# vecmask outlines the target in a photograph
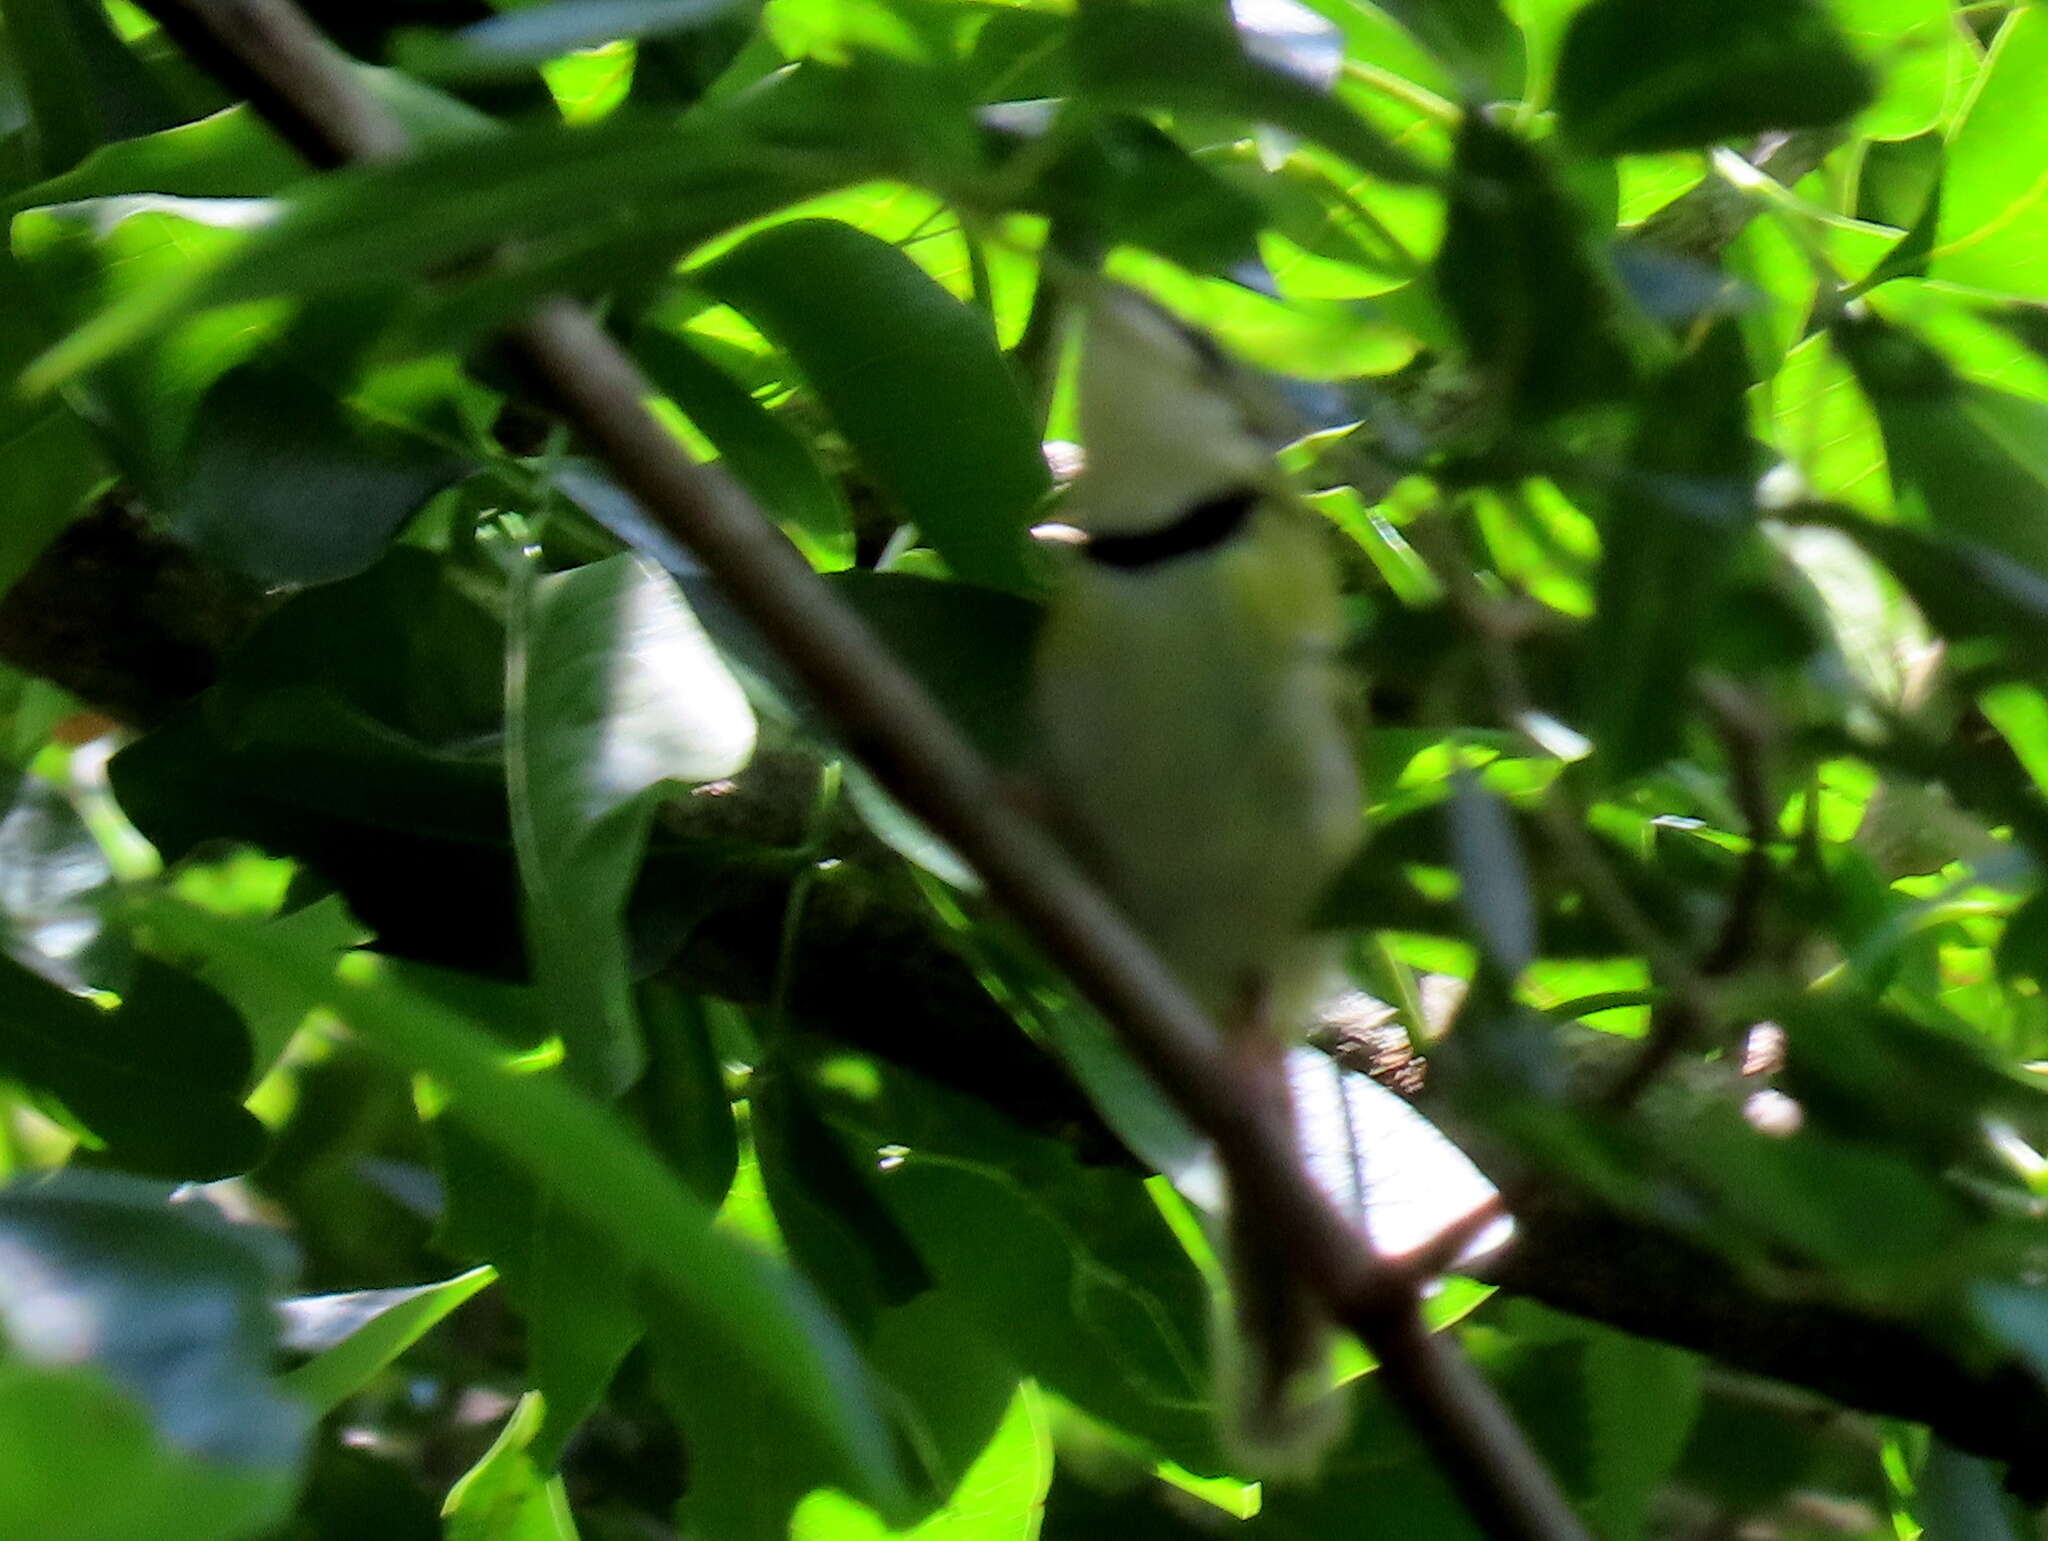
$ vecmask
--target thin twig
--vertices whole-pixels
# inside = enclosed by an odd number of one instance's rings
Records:
[[[1755,947],[1763,905],[1769,891],[1772,867],[1770,849],[1776,831],[1765,772],[1766,728],[1746,701],[1723,682],[1704,680],[1700,689],[1730,762],[1736,799],[1744,820],[1748,842],[1720,928],[1694,967],[1700,981],[1726,977],[1747,963]],[[1673,995],[1660,1002],[1653,1011],[1640,1049],[1599,1100],[1610,1111],[1626,1110],[1653,1084],[1685,1049],[1698,1042],[1709,1026],[1696,997]]]
[[[1477,647],[1489,689],[1504,725],[1521,735],[1538,753],[1551,753],[1529,730],[1538,716],[1515,649],[1515,623],[1506,616],[1506,607],[1485,592],[1449,532],[1425,519],[1408,527],[1410,542],[1425,557]],[[1631,948],[1645,956],[1670,989],[1685,990],[1692,979],[1692,969],[1683,955],[1645,915],[1586,834],[1579,811],[1556,785],[1536,802],[1536,812],[1543,829],[1593,903]]]
[[[1648,917],[1613,872],[1585,828],[1582,813],[1556,781],[1536,803],[1537,820],[1591,903],[1634,951],[1644,956],[1667,995],[1653,1011],[1643,1051],[1599,1101],[1613,1111],[1627,1109],[1685,1045],[1696,1040],[1716,1015],[1703,973]],[[1449,532],[1422,520],[1410,528],[1411,541],[1433,567],[1452,605],[1475,640],[1497,711],[1507,724],[1544,751],[1527,726],[1537,717],[1502,604],[1484,591]]]
[[[1454,1347],[1427,1329],[1413,1291],[1384,1289],[1381,1261],[1305,1173],[1286,1125],[1234,1086],[1215,1030],[1128,924],[1049,836],[1009,806],[992,771],[909,675],[749,500],[719,472],[693,463],[643,404],[655,392],[581,306],[555,299],[506,334],[508,343],[551,401],[659,523],[686,543],[807,688],[847,745],[880,781],[974,865],[992,892],[1117,1029],[1132,1053],[1216,1146],[1239,1202],[1258,1206],[1287,1241],[1302,1278],[1381,1361],[1384,1390],[1407,1414],[1483,1531],[1498,1541],[1584,1541],[1587,1533],[1498,1398]],[[294,141],[321,144],[328,162],[397,153],[402,137],[292,0],[149,0],[149,11]]]

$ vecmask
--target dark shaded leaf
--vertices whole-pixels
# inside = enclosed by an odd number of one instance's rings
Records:
[[[818,1087],[823,1114],[867,1149],[893,1148],[875,1187],[943,1290],[964,1305],[988,1336],[1021,1370],[1091,1414],[1194,1471],[1224,1470],[1212,1423],[1207,1347],[1208,1289],[1134,1171],[1082,1166],[1055,1143],[1026,1136],[974,1103],[885,1069],[879,1093],[870,1099],[849,1088]]]
[[[609,1235],[584,1219],[583,1206],[551,1188],[547,1179],[460,1123],[444,1119],[435,1128],[446,1204],[437,1242],[460,1257],[484,1260],[497,1270],[507,1294],[525,1322],[527,1370],[542,1399],[534,1427],[521,1439],[520,1448],[545,1467],[554,1465],[574,1431],[600,1402],[619,1366],[646,1330],[638,1304],[634,1268]]]
[[[1084,95],[1107,106],[1213,115],[1264,122],[1325,146],[1369,173],[1394,181],[1416,181],[1425,177],[1416,162],[1345,105],[1288,70],[1263,61],[1248,48],[1227,6],[1206,0],[1180,5],[1145,4],[1138,0],[1093,0],[1078,11],[1072,37],[1076,78]]]
[[[854,1329],[864,1337],[882,1312],[910,1302],[933,1283],[912,1245],[836,1133],[822,1120],[791,1070],[772,1052],[749,1080],[750,1125],[764,1183],[780,1232],[791,1254]],[[864,1152],[865,1164],[872,1167],[874,1154]]]
[[[499,757],[505,643],[501,623],[466,585],[425,551],[401,548],[363,577],[304,592],[276,611],[233,658],[220,685],[114,757],[109,773],[124,813],[173,862],[209,839],[239,839],[303,861],[342,891],[353,911],[390,951],[502,973],[520,966],[520,932],[503,767]]]
[[[1934,1169],[1969,1160],[1984,1148],[1984,1117],[1995,1114],[2037,1139],[2048,1133],[2048,1090],[1996,1061],[1985,1046],[1959,1035],[1942,1032],[1854,995],[1817,994],[1793,1003],[1779,1014],[1788,1037],[1784,1088],[1803,1104],[1811,1121],[1849,1138],[1882,1136],[1894,1151],[1917,1154]]]
[[[1868,314],[1840,321],[1832,333],[1877,412],[1903,512],[1948,538],[1999,551],[2039,572],[2048,572],[2048,404],[1961,378],[1943,355],[1913,333]]]
[[[1537,931],[1528,873],[1512,823],[1502,803],[1466,770],[1457,773],[1449,809],[1451,853],[1461,883],[1460,902],[1474,933],[1481,939],[1488,964],[1508,980],[1518,977],[1534,957]]]
[[[745,0],[558,0],[492,16],[446,37],[421,32],[400,46],[399,55],[404,67],[417,73],[455,80],[494,79],[525,74],[531,66],[568,53],[620,39],[651,40],[717,23]]]
[[[57,1101],[123,1166],[153,1175],[208,1180],[247,1170],[261,1157],[265,1142],[264,1128],[241,1105],[250,1066],[248,1037],[239,1018],[223,999],[189,976],[152,960],[139,960],[121,1006],[107,1011],[31,973],[9,958],[0,958],[0,1071]]]
[[[325,583],[364,572],[379,558],[405,521],[432,496],[467,470],[463,461],[442,448],[371,427],[331,394],[293,370],[256,364],[234,367],[217,380],[198,405],[173,518],[174,529],[199,551],[264,583]]]
[[[33,1363],[94,1363],[145,1406],[161,1436],[188,1452],[225,1463],[290,1470],[296,1466],[306,1424],[295,1408],[272,1387],[267,1366],[277,1333],[270,1308],[293,1264],[290,1247],[275,1233],[229,1224],[204,1204],[170,1205],[161,1186],[107,1174],[68,1173],[0,1193],[0,1238],[17,1261],[0,1278],[0,1307],[11,1357]],[[70,1309],[48,1310],[47,1290]]]
[[[732,1185],[740,1156],[733,1108],[703,1002],[656,978],[641,985],[638,995],[647,1066],[629,1101],[640,1115],[651,1144],[670,1162],[684,1182],[709,1205],[721,1203]]]
[[[1909,1506],[1921,1526],[1924,1541],[2022,1541],[2036,1526],[2032,1513],[2005,1489],[1998,1468],[1984,1459],[1958,1451],[1937,1437],[1932,1440]]]
[[[1028,406],[983,317],[958,302],[896,247],[837,221],[805,219],[770,226],[698,272],[708,291],[744,313],[790,356],[869,471],[959,577],[999,588],[1026,589],[1033,581],[1026,531],[1050,483]]]
[[[1498,377],[1509,406],[1539,418],[1617,397],[1632,384],[1633,364],[1619,332],[1619,301],[1614,281],[1592,243],[1584,218],[1539,151],[1476,113],[1467,116],[1458,136],[1447,228],[1434,270],[1440,295],[1476,364]]]
[[[1763,132],[1826,125],[1849,117],[1873,99],[1873,84],[1825,11],[1814,0],[1594,0],[1574,15],[1559,59],[1554,100],[1566,134],[1587,151],[1607,155],[1681,148]]]
[[[1388,0],[1382,8],[1399,21],[1466,83],[1466,95],[1484,99],[1514,99],[1523,95],[1524,44],[1521,31],[1509,19],[1498,0]]]
[[[102,6],[94,0],[5,0],[0,9],[28,97],[38,171],[47,177],[67,170],[100,146],[169,127],[181,117],[157,81],[116,35]]]
[[[999,765],[1026,764],[1036,733],[1031,718],[1031,667],[1041,613],[1036,605],[1021,598],[968,585],[903,574],[851,571],[831,577],[832,588],[894,651],[961,728]]]
[[[1597,616],[1587,650],[1589,721],[1603,766],[1616,779],[1628,779],[1678,751],[1690,709],[1690,672],[1731,570],[1754,534],[1757,455],[1748,430],[1749,371],[1738,323],[1724,319],[1666,374],[1646,403],[1626,472],[1617,480],[1603,521]]]
[[[1119,243],[1146,248],[1196,271],[1224,273],[1257,258],[1257,236],[1266,216],[1257,199],[1192,156],[1167,134],[1142,118],[1119,113],[1065,118],[1051,131],[1061,136],[1061,149],[1030,195],[1032,203],[1050,215],[1083,246],[1106,250]]]
[[[681,336],[649,327],[635,336],[632,351],[652,380],[717,450],[723,463],[820,570],[835,570],[850,566],[853,556],[852,518],[844,497],[804,440]]]

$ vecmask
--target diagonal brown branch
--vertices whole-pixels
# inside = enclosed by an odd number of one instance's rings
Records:
[[[549,399],[662,525],[690,548],[809,689],[849,746],[891,791],[970,860],[993,893],[1116,1027],[1133,1053],[1217,1147],[1241,1202],[1257,1205],[1290,1240],[1298,1271],[1381,1360],[1387,1391],[1406,1412],[1486,1534],[1500,1541],[1581,1541],[1587,1534],[1493,1392],[1447,1340],[1426,1331],[1413,1289],[1399,1284],[1305,1175],[1288,1132],[1234,1086],[1214,1031],[1128,924],[1052,841],[999,795],[995,775],[892,656],[842,605],[759,511],[719,473],[691,461],[642,403],[654,392],[581,307],[558,299],[509,332],[505,341]],[[291,0],[151,0],[147,7],[181,45],[321,165],[402,154],[404,135]]]

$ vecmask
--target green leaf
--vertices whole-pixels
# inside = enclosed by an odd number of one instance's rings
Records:
[[[1609,775],[1626,780],[1679,751],[1691,709],[1690,674],[1729,573],[1754,538],[1757,461],[1748,432],[1748,368],[1738,323],[1724,319],[1668,372],[1645,404],[1627,469],[1616,482],[1603,523],[1597,613],[1587,651],[1592,736]]]
[[[1855,375],[1828,334],[1816,334],[1798,342],[1786,355],[1780,368],[1765,380],[1761,393],[1774,446],[1797,468],[1804,482],[1821,496],[1843,501],[1866,513],[1890,516],[1892,497],[1883,437],[1871,402],[1859,387]]]
[[[464,461],[444,449],[374,426],[296,369],[265,363],[240,365],[220,376],[197,406],[172,517],[174,530],[197,550],[226,566],[267,584],[328,582],[362,573],[380,557],[403,523],[434,494],[465,471]]]
[[[29,401],[10,389],[0,404],[0,476],[9,490],[7,519],[0,526],[0,598],[29,568],[51,540],[86,506],[87,496],[108,473],[89,427],[66,401]],[[10,380],[51,341],[53,332],[21,265],[0,252],[0,379]]]
[[[1032,660],[1041,614],[1037,605],[1018,597],[925,577],[862,570],[833,575],[829,582],[836,596],[854,610],[898,656],[954,721],[990,758],[1003,765],[1024,765],[1034,742],[1030,714]]]
[[[901,1493],[896,1463],[866,1373],[840,1329],[794,1278],[711,1224],[711,1214],[615,1119],[555,1075],[507,1073],[502,1054],[483,1033],[456,1014],[396,983],[373,955],[357,954],[330,976],[324,957],[288,951],[248,928],[161,900],[146,907],[150,925],[189,947],[233,955],[317,995],[334,1014],[409,1070],[429,1074],[447,1093],[449,1114],[567,1204],[639,1272],[667,1329],[730,1365],[737,1385],[774,1402],[792,1435],[812,1439],[838,1462],[847,1488],[894,1513]]]
[[[105,1010],[48,982],[9,958],[0,957],[0,1067],[11,1077],[58,1101],[121,1166],[155,1175],[205,1180],[246,1170],[260,1158],[266,1142],[263,1128],[241,1105],[250,1066],[248,1037],[240,1020],[225,1001],[194,979],[152,959],[138,960],[133,981],[117,1010]]]
[[[1700,1360],[1682,1350],[1587,1323],[1579,1327],[1590,1338],[1583,1359],[1592,1495],[1588,1518],[1607,1541],[1634,1541],[1645,1536],[1652,1501],[1684,1452],[1702,1401]]]
[[[1359,1382],[1352,1421],[1341,1442],[1326,1459],[1316,1482],[1267,1485],[1258,1515],[1246,1529],[1252,1534],[1277,1541],[1323,1541],[1332,1536],[1402,1535],[1434,1541],[1468,1541],[1476,1533],[1454,1488],[1437,1470],[1372,1375]]]
[[[1999,551],[2038,570],[2048,571],[2048,404],[1960,379],[1944,357],[1912,333],[1870,316],[1838,323],[1833,334],[1877,412],[1903,513],[1950,536]]]
[[[1192,1470],[1212,1474],[1225,1469],[1212,1424],[1207,1345],[1207,1283],[1134,1171],[1080,1165],[1065,1148],[990,1119],[985,1107],[885,1068],[872,1097],[848,1087],[818,1086],[821,1111],[867,1148],[895,1147],[875,1187],[943,1290],[965,1306],[992,1341],[1025,1373],[1090,1414]]]
[[[1979,66],[1966,26],[1960,25],[1951,0],[1828,0],[1828,8],[1842,31],[1862,57],[1879,83],[1875,99],[1855,123],[1858,132],[1878,142],[1900,140],[1947,127],[1952,114],[1962,103]]]
[[[573,245],[585,256],[593,236],[661,246],[673,255],[705,237],[861,174],[853,163],[800,163],[713,128],[697,132],[617,118],[588,128],[524,128],[423,146],[403,160],[334,173],[307,187],[250,239],[124,294],[39,360],[23,381],[30,391],[44,390],[205,310],[280,295],[304,296],[406,280],[455,267],[510,240],[536,242],[533,262],[546,259],[549,238],[580,231]],[[641,211],[622,232],[616,224],[622,206]]]
[[[446,1201],[438,1240],[445,1251],[487,1259],[501,1275],[506,1293],[526,1323],[527,1368],[542,1400],[539,1426],[523,1439],[521,1448],[543,1467],[554,1467],[573,1433],[602,1399],[621,1363],[644,1333],[630,1261],[602,1229],[586,1224],[578,1208],[531,1171],[460,1124],[441,1120],[435,1130]]]
[[[982,315],[960,304],[897,248],[837,221],[801,219],[767,227],[696,273],[706,290],[744,314],[790,356],[867,469],[955,574],[967,581],[1016,590],[1033,584],[1026,532],[1050,484],[1028,406]]]
[[[467,1300],[494,1281],[495,1269],[477,1267],[447,1280],[417,1286],[295,1298],[280,1306],[297,1346],[318,1348],[316,1355],[284,1376],[280,1384],[322,1416],[335,1410]]]
[[[296,1475],[267,1469],[251,1470],[200,1459],[160,1439],[134,1401],[91,1368],[0,1364],[0,1524],[9,1534],[38,1537],[38,1541],[103,1541],[112,1536],[149,1536],[154,1541],[236,1541],[273,1535],[291,1511]]]
[[[1930,277],[2019,298],[2048,299],[2048,178],[2031,158],[2015,159],[2016,147],[2038,145],[2048,133],[2048,106],[2037,86],[2048,69],[2048,18],[2035,6],[2014,9],[2001,29],[1962,121],[1948,141],[1936,240],[1928,259]]]
[[[1512,822],[1503,803],[1462,766],[1456,774],[1449,809],[1451,852],[1461,885],[1458,898],[1475,935],[1480,939],[1486,963],[1508,981],[1519,977],[1536,954],[1537,929],[1528,871]]]
[[[1018,1394],[1030,1395],[1033,1387],[1020,1381],[1019,1368],[975,1318],[967,1303],[942,1289],[929,1289],[905,1304],[883,1311],[863,1345],[868,1361],[894,1392],[893,1410],[921,1480],[920,1501],[943,1511],[1014,1410]]]
[[[1082,1007],[1053,1005],[1044,1015],[1041,1029],[1065,1067],[1121,1141],[1146,1164],[1166,1177],[1191,1202],[1204,1209],[1215,1209],[1221,1200],[1220,1177],[1210,1142],[1196,1132],[1100,1018]]]
[[[1290,70],[1265,62],[1251,52],[1226,6],[1207,2],[1166,6],[1124,0],[1094,0],[1079,9],[1071,36],[1075,76],[1085,96],[1115,109],[1162,109],[1179,114],[1215,115],[1266,123],[1320,144],[1379,177],[1398,182],[1427,180],[1416,162],[1345,105]]]
[[[273,1234],[227,1224],[203,1204],[168,1205],[161,1187],[107,1174],[70,1173],[0,1193],[0,1245],[10,1262],[0,1273],[0,1322],[9,1350],[0,1371],[0,1531],[61,1541],[96,1541],[115,1534],[201,1541],[265,1534],[281,1519],[295,1490],[308,1420],[271,1382],[267,1366],[276,1335],[270,1304],[289,1268],[289,1250]]]
[[[1620,303],[1612,275],[1592,245],[1587,222],[1538,149],[1476,113],[1468,115],[1458,137],[1447,228],[1435,269],[1438,291],[1475,362],[1498,377],[1509,405],[1539,418],[1615,397],[1629,387],[1634,367],[1620,329]]]
[[[1035,1541],[1053,1468],[1052,1443],[1038,1394],[1028,1385],[1019,1389],[1003,1422],[941,1510],[907,1530],[892,1529],[873,1511],[837,1493],[814,1493],[797,1509],[788,1533],[790,1541],[886,1541],[893,1536],[919,1541]]]
[[[1923,1541],[2022,1541],[2037,1525],[2028,1507],[2006,1490],[1998,1467],[1987,1460],[1961,1452],[1937,1437],[1932,1439],[1908,1508],[1921,1525]]]
[[[720,1204],[732,1186],[740,1155],[732,1100],[713,1038],[706,1003],[657,977],[642,984],[638,996],[648,1067],[632,1092],[632,1106],[638,1111],[649,1138],[693,1191],[709,1205]]]
[[[836,571],[851,566],[854,553],[851,513],[837,484],[829,478],[806,442],[682,336],[648,327],[635,336],[633,352],[653,383],[661,389],[717,451],[724,464],[819,570]]]
[[[12,489],[5,526],[0,526],[0,598],[14,586],[62,529],[87,508],[87,496],[105,475],[94,439],[79,418],[61,403],[28,404],[17,401],[0,408],[0,483]]]
[[[14,256],[51,314],[68,324],[154,302],[188,283],[192,273],[241,249],[248,229],[269,217],[273,206],[258,199],[184,199],[150,193],[110,197],[26,211],[16,216],[11,232]],[[168,315],[149,337],[149,346],[107,362],[76,388],[74,403],[108,437],[127,471],[147,493],[165,503],[176,486],[190,423],[209,384],[259,350],[280,318],[276,306],[237,306],[178,324]]]
[[[507,773],[536,979],[576,1072],[614,1093],[634,1081],[643,1066],[621,919],[655,806],[667,788],[719,780],[737,772],[752,755],[756,727],[750,706],[670,578],[637,556],[623,555],[534,581],[527,603],[514,609],[507,693]]]
[[[98,0],[5,0],[0,9],[28,99],[38,167],[44,177],[65,171],[101,145],[149,133],[176,121],[176,111],[157,82],[115,34]]]
[[[1566,135],[1591,154],[1612,154],[1685,148],[1772,130],[1824,126],[1852,116],[1872,99],[1872,81],[1815,0],[1593,0],[1573,16],[1558,65],[1554,102]]]
[[[620,39],[649,40],[706,27],[742,6],[741,0],[563,0],[495,15],[445,37],[430,33],[419,33],[399,43],[398,62],[412,72],[456,80],[494,79],[522,75],[537,63]]]
[[[1449,64],[1464,83],[1467,96],[1509,100],[1523,96],[1523,38],[1502,9],[1501,0],[1388,0],[1380,7],[1401,23],[1435,55]]]
[[[1854,1125],[1850,1139],[1805,1130],[1780,1138],[1751,1129],[1733,1108],[1721,1107],[1700,1114],[1661,1134],[1662,1155],[1686,1174],[1704,1206],[1705,1230],[1717,1246],[1755,1267],[1773,1257],[1831,1271],[1844,1295],[1878,1308],[1907,1309],[1948,1291],[1968,1224],[1951,1189]],[[1853,1214],[1842,1209],[1843,1195],[1857,1196]]]
[[[527,1449],[542,1425],[543,1404],[538,1394],[529,1393],[521,1399],[490,1449],[451,1489],[443,1509],[445,1541],[577,1541],[578,1535],[561,1477],[549,1475]]]
[[[305,163],[246,106],[237,106],[160,132],[105,144],[71,170],[30,187],[4,205],[11,214],[32,206],[55,206],[120,195],[147,193],[182,199],[267,197],[306,175]]]

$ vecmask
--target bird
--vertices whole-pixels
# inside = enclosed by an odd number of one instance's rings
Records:
[[[1334,562],[1316,514],[1292,492],[1274,458],[1274,398],[1210,338],[1137,291],[1096,278],[1082,291],[1077,406],[1083,463],[1058,512],[1077,535],[1052,585],[1035,658],[1033,693],[1044,792],[1054,827],[1217,1028],[1247,1096],[1285,1099],[1287,1046],[1306,1026],[1330,968],[1329,944],[1309,931],[1317,902],[1362,839],[1362,796],[1339,657],[1344,618]],[[1225,1446],[1248,1472],[1272,1478],[1309,1474],[1342,1424],[1342,1404],[1330,1391],[1326,1315],[1284,1265],[1284,1239],[1233,1207],[1222,1230],[1233,1308],[1217,1333],[1218,1403]]]

